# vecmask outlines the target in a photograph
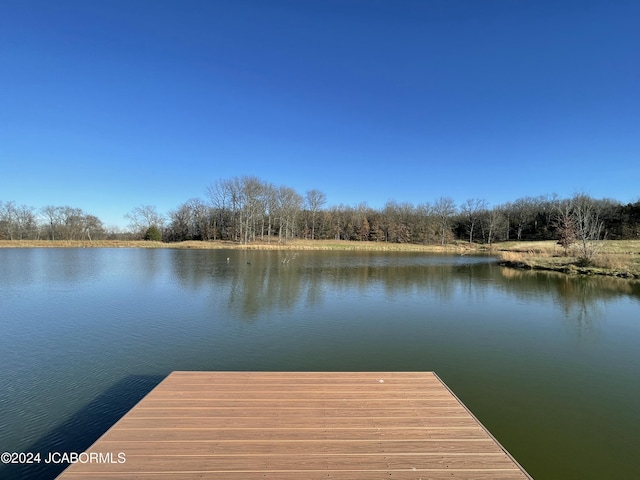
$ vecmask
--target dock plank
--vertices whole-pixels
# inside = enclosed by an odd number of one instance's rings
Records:
[[[125,462],[89,462],[72,464],[58,479],[153,478],[288,479],[376,479],[381,478],[414,479],[531,479],[528,475],[433,372],[173,372],[96,442],[86,453],[125,453]]]

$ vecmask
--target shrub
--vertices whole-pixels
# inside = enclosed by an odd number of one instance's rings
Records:
[[[144,240],[151,241],[161,241],[162,239],[162,234],[158,227],[154,225],[151,225],[146,231],[144,236]]]
[[[578,257],[575,263],[578,267],[588,267],[593,266],[593,264],[592,259],[585,256],[580,256],[582,257]]]

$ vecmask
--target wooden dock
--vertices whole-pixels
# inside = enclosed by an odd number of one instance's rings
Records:
[[[199,479],[206,478],[230,480],[272,479],[293,480],[336,479],[347,480],[394,479],[531,479],[522,468],[433,372],[173,372],[88,449],[87,453],[101,454],[109,463],[73,463],[58,479]],[[117,455],[124,452],[126,460],[121,464]]]

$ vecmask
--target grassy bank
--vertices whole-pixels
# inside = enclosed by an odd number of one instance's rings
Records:
[[[293,240],[280,243],[276,240],[243,244],[225,241],[190,241],[170,243],[142,241],[96,240],[92,241],[84,240],[73,241],[65,240],[58,241],[36,240],[0,240],[0,248],[141,248],[203,249],[232,249],[255,250],[315,250],[338,251],[389,251],[422,252],[443,252],[462,253],[471,252],[479,250],[478,246],[462,242],[443,246],[439,245],[424,245],[377,242],[360,242],[336,240]]]
[[[528,242],[505,242],[494,245],[494,250],[498,255],[502,264],[510,267],[558,271],[566,273],[594,275],[607,275],[628,278],[640,278],[640,240],[627,240],[613,241],[598,241],[595,245],[596,254],[589,260],[581,259],[577,248],[570,248],[565,256],[565,250],[554,241]]]

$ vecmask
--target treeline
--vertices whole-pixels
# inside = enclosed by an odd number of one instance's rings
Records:
[[[105,229],[102,222],[98,217],[88,214],[80,209],[67,206],[46,206],[37,210],[35,208],[24,205],[17,205],[11,201],[4,203],[0,201],[0,240],[91,240],[107,238],[108,234]]]
[[[255,177],[245,176],[215,181],[207,187],[205,198],[191,199],[162,216],[151,206],[139,206],[127,215],[131,231],[141,238],[159,236],[165,241],[204,240],[227,240],[245,243],[256,240],[281,242],[293,238],[388,242],[399,243],[448,243],[457,239],[490,244],[496,241],[515,240],[579,239],[640,239],[640,201],[625,205],[611,199],[594,199],[581,193],[565,200],[555,195],[522,198],[492,207],[484,199],[470,199],[459,205],[450,198],[442,196],[431,203],[414,204],[391,201],[378,210],[364,204],[327,206],[326,194],[318,190],[309,190],[303,195],[288,186],[274,186]],[[584,227],[585,220],[591,228]]]
[[[364,204],[327,206],[326,194],[318,190],[310,190],[302,194],[287,186],[276,186],[251,176],[219,180],[209,185],[203,198],[193,198],[162,215],[153,206],[140,205],[124,216],[129,220],[129,232],[108,231],[99,219],[76,208],[47,206],[38,210],[10,202],[0,204],[0,239],[92,239],[125,237],[173,242],[189,240],[226,240],[244,243],[259,240],[270,242],[284,242],[290,239],[326,239],[404,243],[448,243],[457,239],[489,244],[497,241],[516,240],[559,240],[564,243],[600,239],[640,239],[640,200],[626,205],[611,199],[595,199],[583,194],[564,199],[554,195],[521,198],[492,207],[484,199],[469,199],[459,205],[446,196],[420,204],[389,202],[377,210]]]

